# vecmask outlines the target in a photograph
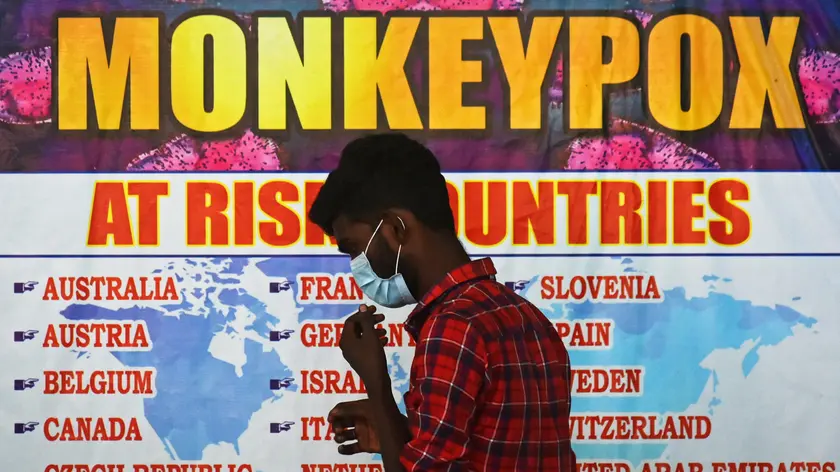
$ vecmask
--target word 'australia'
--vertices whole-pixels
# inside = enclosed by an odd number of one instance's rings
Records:
[[[153,277],[124,277],[85,276],[81,277],[50,277],[46,284],[42,300],[62,300],[66,301],[75,300],[83,301],[88,300],[153,301],[178,301],[178,295],[174,278],[157,276]]]
[[[83,417],[75,418],[60,418],[50,417],[45,421],[43,430],[47,441],[139,441],[143,439],[136,418],[123,419],[118,417],[100,418]]]
[[[103,348],[115,350],[131,349],[146,350],[151,347],[145,322],[127,323],[103,322],[82,323],[49,324],[43,343],[44,348]]]

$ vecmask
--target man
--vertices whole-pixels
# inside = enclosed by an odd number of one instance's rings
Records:
[[[341,353],[366,385],[369,399],[339,404],[328,414],[341,454],[381,453],[385,472],[484,471],[549,471],[574,472],[576,460],[570,445],[570,369],[567,351],[551,323],[537,308],[495,280],[493,263],[488,258],[471,261],[457,237],[446,184],[435,156],[424,146],[399,133],[362,137],[344,148],[337,168],[329,175],[311,207],[308,218],[337,239],[339,250],[351,257],[351,270],[358,285],[373,302],[393,308],[416,303],[404,326],[417,345],[410,372],[410,387],[405,397],[407,418],[401,414],[393,397],[383,345],[384,330],[375,328],[385,317],[366,305],[346,321],[340,343]]]

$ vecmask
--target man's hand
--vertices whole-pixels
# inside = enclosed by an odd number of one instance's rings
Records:
[[[327,419],[333,429],[334,439],[339,445],[338,452],[343,455],[350,455],[362,452],[369,453],[380,453],[380,443],[372,423],[373,419],[368,399],[339,403],[330,411]]]
[[[376,325],[384,320],[384,315],[375,313],[375,307],[361,305],[359,311],[351,316],[345,321],[340,340],[339,346],[345,359],[359,376],[366,387],[375,387],[388,377],[387,365],[383,346],[387,342],[385,329],[376,328]]]

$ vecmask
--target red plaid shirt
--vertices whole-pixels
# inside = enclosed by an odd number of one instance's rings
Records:
[[[467,471],[511,472],[576,471],[576,458],[570,445],[570,367],[568,354],[555,328],[536,307],[494,279],[495,269],[490,259],[479,259],[452,271],[422,299],[406,321],[406,329],[416,342],[416,351],[410,374],[410,388],[404,398],[413,439],[402,450],[401,461],[408,472]]]

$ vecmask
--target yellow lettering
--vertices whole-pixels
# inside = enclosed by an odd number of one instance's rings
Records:
[[[775,17],[772,21],[768,38],[765,42],[761,21],[758,17],[730,17],[730,23],[740,65],[739,76],[733,101],[730,128],[741,129],[760,129],[764,112],[765,98],[769,98],[770,108],[777,127],[782,129],[799,128],[805,127],[801,106],[791,73],[791,60],[799,23],[799,17]]]
[[[299,53],[290,28],[289,19],[282,17],[258,17],[258,128],[264,130],[285,130],[288,126],[287,120],[288,104],[286,100],[287,86],[295,106],[302,129],[307,130],[329,130],[332,126],[331,62],[332,58],[331,17],[308,17],[303,19],[303,58]]]
[[[434,129],[454,129],[479,130],[485,128],[486,118],[486,109],[481,106],[463,106],[463,84],[481,82],[482,78],[482,67],[480,61],[463,61],[462,48],[464,40],[479,40],[483,38],[483,17],[431,17],[429,21],[429,128]]]
[[[542,105],[542,88],[553,54],[557,38],[562,24],[563,17],[534,17],[526,52],[522,38],[519,19],[512,17],[489,17],[489,24],[500,56],[500,60],[509,86],[510,129],[539,129],[542,125],[542,117],[544,109]]]
[[[639,33],[635,24],[626,19],[618,17],[570,17],[568,74],[565,78],[568,82],[569,96],[566,103],[569,108],[569,129],[601,129],[604,124],[604,85],[624,83],[634,78],[638,72],[640,56]],[[610,38],[612,46],[612,56],[609,63],[604,64],[603,49],[603,38]]]
[[[723,107],[723,76],[724,72],[723,39],[718,27],[710,20],[698,15],[674,15],[663,19],[652,28],[649,38],[647,91],[651,116],[659,124],[670,129],[680,131],[694,131],[709,127],[719,116]],[[690,48],[689,85],[681,82],[681,41],[687,35],[689,39]],[[682,88],[689,86],[690,105],[686,111],[681,106]]]
[[[171,44],[172,96],[172,113],[179,122],[190,129],[203,132],[215,132],[230,129],[240,121],[245,113],[247,101],[247,54],[245,35],[239,25],[232,19],[216,15],[201,15],[187,19],[177,27],[172,36]],[[208,111],[205,106],[205,40],[212,37],[213,63],[213,107]]]
[[[121,124],[126,87],[130,79],[130,95],[129,120],[130,128],[136,130],[151,130],[159,128],[160,113],[159,106],[159,18],[118,18],[115,23],[114,34],[109,60],[106,50],[101,19],[88,17],[58,18],[57,69],[57,125],[59,130],[84,130],[88,128],[88,72],[98,128],[102,130],[119,130]]]
[[[382,44],[377,54],[377,17],[347,17],[344,22],[344,104],[345,129],[376,129],[378,125],[377,120],[377,90],[381,99],[390,129],[422,129],[423,125],[405,71],[405,64],[420,22],[420,18],[406,18],[394,17],[390,19]]]

